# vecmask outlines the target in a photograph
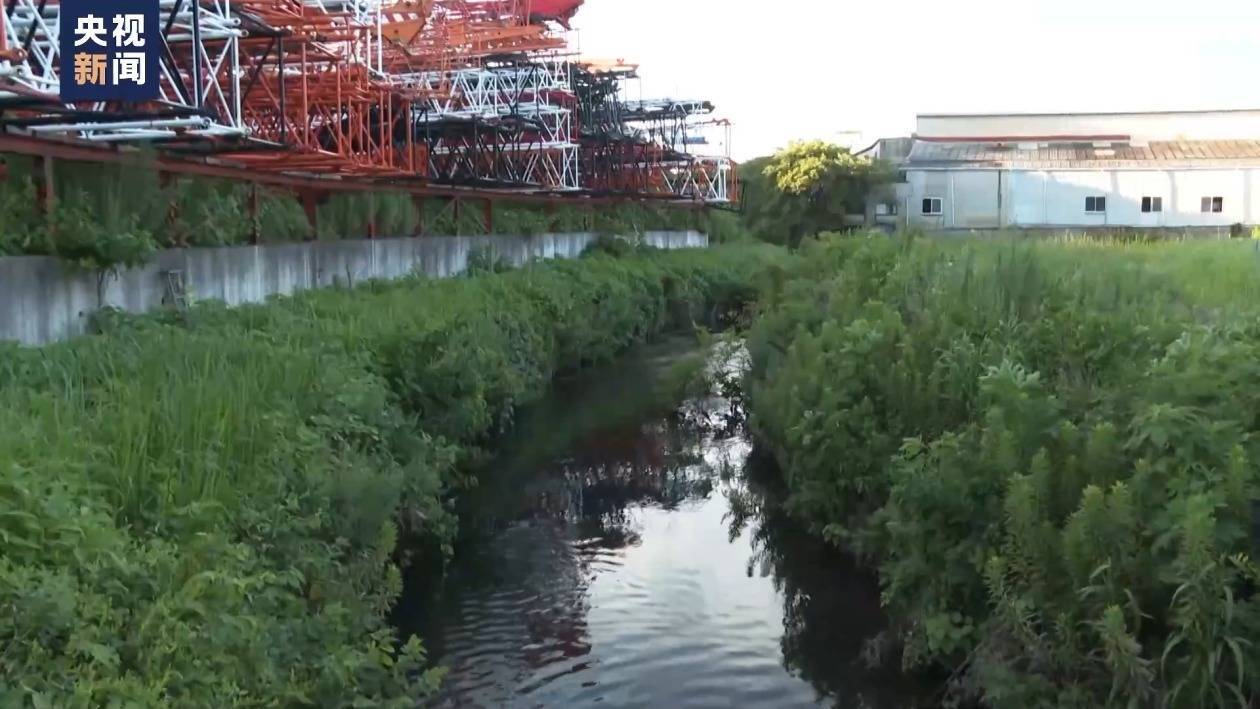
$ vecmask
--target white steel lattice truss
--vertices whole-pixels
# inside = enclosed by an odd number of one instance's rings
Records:
[[[730,175],[735,167],[729,156],[695,156],[686,153],[690,139],[701,134],[704,129],[721,125],[729,127],[727,122],[700,120],[713,112],[713,105],[707,101],[664,99],[629,100],[622,104],[624,113],[630,117],[629,124],[637,127],[647,136],[670,151],[679,153],[680,159],[666,161],[659,169],[660,182],[670,194],[680,198],[719,204],[730,203]],[[729,137],[724,143],[729,148]]]
[[[682,198],[710,203],[730,203],[729,176],[733,168],[731,160],[727,158],[694,158],[694,159],[666,166],[663,170],[663,178],[671,193]]]
[[[41,122],[24,128],[34,134],[64,133],[95,141],[154,140],[187,136],[206,137],[244,135],[241,119],[237,41],[240,35],[239,22],[232,14],[229,0],[159,0],[159,20],[162,40],[160,98],[136,108],[137,118],[120,119],[101,118],[108,108],[105,103],[60,104],[59,32],[60,28],[60,5],[38,0],[13,0],[3,24],[4,46],[11,50],[24,50],[24,56],[11,54],[0,61],[0,75],[13,83],[0,91],[0,101],[18,98],[42,100],[57,108],[49,113],[66,116],[65,122]]]
[[[383,0],[302,0],[307,7],[317,9],[330,15],[345,15],[354,26],[366,28],[361,40],[354,42],[354,46],[349,48],[349,58],[357,63],[362,63],[378,76],[383,74],[384,50],[383,24],[386,19],[406,17],[413,20],[421,18],[418,13],[392,13],[392,17],[382,13]]]
[[[474,120],[503,125],[511,119],[525,122],[529,127],[527,134],[497,145],[508,160],[507,170],[514,181],[557,190],[575,190],[580,187],[579,164],[579,145],[574,139],[574,113],[569,106],[573,100],[567,65],[561,61],[518,65],[397,75],[391,78],[424,97],[415,105],[422,120],[437,125],[450,120]],[[431,155],[444,156],[470,149],[465,137],[437,138],[430,148]]]
[[[161,44],[159,99],[120,110],[121,106],[104,102],[69,104],[59,101],[59,0],[7,0],[0,38],[0,105],[22,105],[34,118],[5,118],[9,129],[37,136],[61,134],[92,141],[135,141],[247,137],[249,132],[242,119],[239,41],[243,31],[229,0],[159,0]],[[382,25],[386,21],[421,22],[419,13],[383,17],[383,0],[300,0],[305,6],[334,15],[368,31],[339,50],[349,63],[365,64],[377,79],[392,84],[412,101],[413,129],[425,136],[431,165],[441,164],[446,174],[430,175],[439,179],[492,180],[563,192],[583,188],[570,66],[559,55],[544,54],[519,64],[400,74],[384,74]],[[691,133],[714,108],[707,102],[664,99],[622,102],[621,111],[647,143],[665,148],[665,161],[626,166],[643,170],[665,195],[712,203],[729,203],[733,166],[728,157],[698,157],[686,153]]]

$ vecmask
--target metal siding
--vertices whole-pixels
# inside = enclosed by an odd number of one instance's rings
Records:
[[[1249,224],[1260,222],[1260,168],[1208,170],[1070,170],[1048,171],[1016,170],[1004,174],[994,170],[908,170],[905,188],[906,224],[927,229],[958,228],[995,228],[1007,223],[1019,227],[1176,227],[1229,226],[1236,223]],[[921,202],[924,197],[942,198],[944,214],[938,218],[921,215]],[[1203,214],[1199,209],[1202,196],[1223,196],[1224,212]],[[1084,212],[1086,196],[1106,196],[1107,214],[1091,214]],[[1162,197],[1162,213],[1141,213],[1141,201],[1144,196]],[[1001,211],[998,205],[998,184],[1003,187]]]
[[[941,171],[918,171],[912,170],[907,172],[907,176],[909,200],[907,205],[906,220],[910,225],[930,229],[938,229],[950,226],[950,173]],[[939,216],[922,215],[922,201],[926,196],[942,199],[943,213]]]
[[[1240,111],[1197,111],[1105,114],[939,115],[927,114],[918,116],[916,134],[924,136],[939,137],[1081,135],[1121,134],[1149,140],[1176,140],[1188,137],[1199,139],[1236,139],[1242,137],[1260,135],[1260,110]]]
[[[1046,174],[1042,172],[1011,172],[1010,185],[1011,223],[1018,226],[1034,226],[1044,224],[1046,220],[1045,210]]]
[[[1247,213],[1244,222],[1246,224],[1255,224],[1260,223],[1260,169],[1249,169],[1245,173],[1247,200]]]
[[[952,203],[952,225],[957,228],[995,228],[1000,226],[998,198],[999,173],[995,171],[957,171],[949,173],[952,177],[953,198]]]
[[[1167,214],[1172,205],[1172,192],[1169,174],[1163,171],[1114,171],[1115,191],[1108,209],[1110,222],[1116,225],[1154,227],[1164,226]],[[1143,197],[1159,197],[1162,201],[1163,211],[1145,213],[1141,211]]]
[[[1227,226],[1246,221],[1245,173],[1240,170],[1183,170],[1171,172],[1177,194],[1176,209],[1165,218],[1169,226]],[[1205,213],[1201,211],[1201,198],[1219,196],[1224,200],[1222,213]]]
[[[1051,171],[1047,173],[1046,198],[1046,220],[1049,225],[1060,226],[1105,226],[1109,223],[1106,214],[1085,213],[1086,197],[1095,196],[1108,196],[1108,210],[1112,188],[1111,172],[1061,171]]]
[[[906,161],[910,166],[967,169],[990,168],[1045,169],[1057,168],[1094,169],[1126,168],[1135,169],[1205,168],[1256,167],[1260,161],[1260,140],[1159,141],[1137,146],[1121,142],[1107,141],[1099,143],[1069,139],[1052,141],[1039,148],[1035,143],[1021,144],[989,142],[936,142],[916,139]]]

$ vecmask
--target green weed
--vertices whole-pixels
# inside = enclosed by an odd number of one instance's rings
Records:
[[[119,314],[100,320],[104,333],[39,350],[0,348],[0,706],[412,706],[435,689],[441,673],[430,669],[418,638],[402,644],[384,619],[401,589],[399,566],[417,549],[438,548],[448,555],[455,527],[451,498],[471,482],[459,465],[510,423],[516,407],[540,393],[555,373],[607,358],[673,324],[670,303],[683,299],[696,305],[753,299],[759,271],[782,255],[775,249],[733,248],[561,261],[437,282],[416,279],[313,292],[232,310],[213,303],[139,318]]]
[[[822,536],[860,551],[878,567],[906,667],[940,666],[957,671],[954,696],[998,707],[1100,706],[1245,707],[1260,694],[1260,654],[1252,641],[1260,627],[1250,503],[1256,496],[1260,394],[1260,265],[1254,245],[1240,242],[942,242],[874,236],[807,243],[801,264],[778,285],[748,340],[753,364],[749,376],[754,426],[779,456],[791,494],[788,507]]]

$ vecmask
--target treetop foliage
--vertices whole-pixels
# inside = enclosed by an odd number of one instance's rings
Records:
[[[877,186],[891,180],[890,172],[883,163],[852,154],[847,148],[820,140],[794,142],[774,155],[750,160],[741,166],[741,204],[747,229],[767,242],[797,247],[805,237],[828,231],[838,231],[844,229],[846,214],[863,214],[867,195]]]
[[[870,159],[854,155],[846,148],[820,140],[792,142],[788,147],[775,154],[764,169],[765,174],[780,191],[791,195],[818,194],[821,189],[834,193],[835,188],[845,189],[861,185],[862,181],[875,170],[875,165]]]

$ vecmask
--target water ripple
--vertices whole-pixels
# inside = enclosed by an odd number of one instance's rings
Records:
[[[898,682],[867,673],[856,662],[864,639],[880,628],[877,586],[830,550],[768,517],[748,490],[742,471],[752,448],[739,432],[711,427],[713,407],[725,404],[712,398],[689,403],[671,417],[630,421],[613,430],[590,429],[581,443],[559,454],[529,479],[506,479],[491,536],[458,556],[452,579],[457,592],[443,603],[439,631],[428,637],[438,662],[450,670],[434,707],[764,707],[768,709],[825,706],[894,708],[907,705]],[[560,407],[569,420],[582,420],[583,413]],[[538,428],[529,430],[552,431],[551,419]]]

